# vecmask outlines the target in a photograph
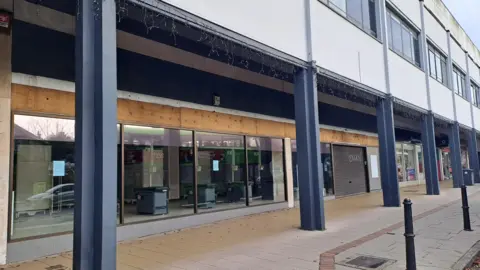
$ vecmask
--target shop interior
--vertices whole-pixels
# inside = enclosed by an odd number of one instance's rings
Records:
[[[283,139],[203,132],[118,124],[118,174],[117,182],[118,186],[117,195],[118,202],[117,213],[119,224],[128,224],[195,214],[286,201]],[[14,115],[15,126],[14,135],[15,144],[13,174],[11,239],[17,239],[72,231],[73,222],[75,170],[74,151],[74,120],[22,115]]]

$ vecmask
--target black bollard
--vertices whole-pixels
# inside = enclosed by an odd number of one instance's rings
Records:
[[[406,270],[416,270],[416,266],[415,247],[414,238],[415,236],[413,226],[412,203],[410,199],[407,198],[403,200],[404,208],[405,233],[406,251]]]
[[[462,185],[461,188],[462,202],[463,216],[464,230],[467,231],[472,231],[470,222],[469,209],[467,191],[467,189],[465,185]]]

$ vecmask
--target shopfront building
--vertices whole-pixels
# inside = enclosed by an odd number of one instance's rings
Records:
[[[437,155],[439,156],[439,169],[440,175],[439,173],[440,179],[441,181],[448,180],[452,180],[453,178],[452,165],[451,156],[451,152],[449,147],[442,147],[444,148],[439,148],[438,151]],[[463,169],[470,168],[468,152],[468,149],[465,147],[461,147],[461,165]]]
[[[131,125],[121,122],[118,126],[118,210],[118,221],[119,225],[185,216],[207,212],[282,202],[286,202],[286,185],[284,139],[264,136],[251,136],[152,126]],[[73,225],[74,193],[75,176],[74,145],[74,119],[20,114],[14,114],[14,142],[12,180],[12,217],[10,239],[15,240],[71,232]],[[159,199],[164,200],[162,209],[151,212],[139,208],[139,201],[151,188],[164,190],[166,195]]]
[[[327,130],[322,129],[321,146],[321,159],[322,173],[324,184],[324,195],[328,198],[334,198],[359,194],[380,189],[379,179],[378,156],[378,139],[375,134],[364,132],[353,131]],[[292,140],[292,162],[295,196],[295,200],[298,200],[297,192],[298,188],[298,181],[296,172],[297,164],[297,155],[296,140]]]
[[[396,151],[398,179],[400,186],[414,185],[424,183],[425,179],[424,173],[423,156],[422,145],[403,142],[397,142],[396,147]]]

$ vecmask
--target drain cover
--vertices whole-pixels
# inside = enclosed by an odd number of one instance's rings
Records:
[[[360,255],[356,257],[352,259],[353,258],[348,258],[340,264],[347,266],[353,267],[359,269],[373,269],[380,270],[396,262],[393,260],[382,258],[371,256],[364,255]]]
[[[366,256],[360,256],[356,258],[347,262],[348,264],[360,267],[364,267],[373,269],[377,269],[378,268],[387,262],[387,260],[385,259],[378,258]]]
[[[48,270],[65,270],[69,269],[62,265],[54,265],[52,266],[50,266],[44,269]]]

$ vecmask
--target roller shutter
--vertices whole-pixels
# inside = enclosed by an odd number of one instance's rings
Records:
[[[339,197],[363,193],[367,192],[366,167],[364,151],[364,148],[358,147],[333,145],[333,167],[335,191],[335,196]]]

